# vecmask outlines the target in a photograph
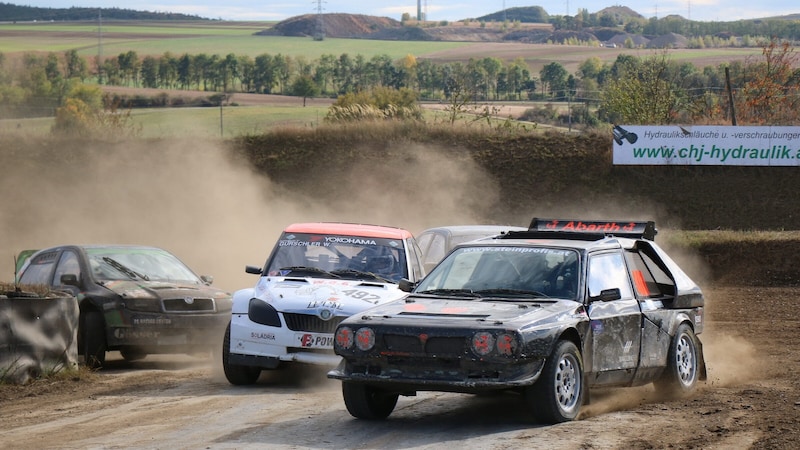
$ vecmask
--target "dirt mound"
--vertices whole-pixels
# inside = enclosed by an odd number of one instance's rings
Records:
[[[386,29],[398,29],[402,27],[401,23],[391,18],[352,14],[331,13],[333,14],[309,14],[293,17],[277,24],[273,27],[255,34],[260,35],[274,35],[300,37],[315,36],[321,33],[326,37],[339,38],[363,38]]]

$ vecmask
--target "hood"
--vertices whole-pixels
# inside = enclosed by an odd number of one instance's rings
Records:
[[[300,313],[307,313],[311,310],[314,314],[322,310],[328,310],[336,316],[349,316],[371,307],[404,297],[407,293],[400,290],[396,284],[366,281],[335,279],[326,279],[302,277],[262,277],[256,286],[253,295],[267,302],[281,312]]]
[[[377,319],[393,323],[407,321],[415,323],[425,319],[436,319],[437,325],[450,324],[460,326],[464,323],[473,323],[477,321],[488,324],[496,325],[536,327],[543,326],[551,327],[562,320],[573,320],[576,315],[585,314],[583,306],[578,302],[563,300],[518,301],[464,300],[458,299],[425,298],[411,295],[404,301],[395,302],[371,309],[353,320],[361,318],[372,320]]]
[[[144,299],[148,298],[157,299],[166,299],[188,297],[197,297],[219,299],[230,297],[230,294],[219,289],[200,284],[174,282],[120,280],[116,281],[106,281],[101,285],[124,298],[135,298]]]

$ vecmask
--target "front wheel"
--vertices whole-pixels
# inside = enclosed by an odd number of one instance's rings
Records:
[[[139,350],[133,349],[120,349],[120,353],[123,358],[127,361],[136,361],[144,359],[147,355],[147,353]]]
[[[542,373],[536,383],[525,390],[525,398],[536,419],[541,422],[554,424],[574,420],[579,414],[584,394],[583,370],[580,352],[574,343],[565,340],[557,343],[552,353],[545,363]]]
[[[398,394],[385,392],[367,385],[355,383],[343,382],[342,387],[343,396],[346,407],[349,413],[356,418],[370,420],[377,420],[384,419],[389,416],[395,407],[399,396]]]
[[[228,381],[234,385],[250,385],[255,383],[258,379],[262,370],[258,367],[229,364],[230,348],[230,330],[231,326],[229,322],[224,335],[222,353],[222,361],[224,373]]]
[[[667,362],[667,366],[663,375],[654,383],[657,390],[663,394],[670,395],[685,395],[693,391],[699,378],[698,349],[695,334],[689,326],[684,323],[679,326],[670,345]]]
[[[107,346],[105,332],[105,324],[103,316],[99,311],[88,311],[83,318],[83,326],[81,330],[81,352],[83,356],[83,361],[86,366],[93,369],[99,368],[104,366]]]

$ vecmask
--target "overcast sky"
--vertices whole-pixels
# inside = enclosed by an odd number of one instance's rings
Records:
[[[556,0],[531,2],[524,0],[420,0],[429,20],[439,21],[443,20],[454,21],[466,18],[475,18],[507,8],[539,5],[550,15],[575,15],[578,9],[587,9],[591,14],[612,5],[627,6],[646,17],[662,17],[673,14],[700,21],[730,21],[800,13],[797,0],[663,0],[657,1],[583,0]],[[417,0],[276,0],[268,1],[246,0],[138,0],[116,1],[84,0],[5,0],[5,3],[52,8],[89,7],[119,8],[136,10],[192,14],[207,18],[229,20],[281,20],[294,16],[316,12],[319,6],[324,13],[354,13],[388,17],[399,20],[403,13],[409,13],[412,17],[416,16]]]

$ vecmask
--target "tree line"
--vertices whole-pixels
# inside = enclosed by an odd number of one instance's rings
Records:
[[[465,62],[438,63],[411,55],[395,60],[384,54],[371,57],[326,54],[315,60],[278,54],[244,55],[170,54],[140,57],[134,50],[104,59],[98,67],[71,50],[61,54],[24,54],[20,68],[13,70],[0,53],[0,116],[22,116],[53,115],[77,85],[85,83],[168,89],[200,90],[224,94],[239,92],[293,95],[305,98],[323,96],[335,98],[354,93],[390,89],[413,93],[415,100],[431,100],[460,105],[479,102],[531,100],[582,104],[581,116],[587,124],[623,122],[630,123],[717,123],[731,120],[738,106],[740,116],[758,110],[748,120],[758,123],[796,123],[800,74],[794,49],[788,42],[774,39],[763,44],[763,58],[749,62],[736,61],[700,68],[690,63],[672,61],[665,50],[646,57],[621,54],[611,63],[592,56],[581,63],[574,74],[557,62],[550,62],[534,75],[523,59],[504,61],[494,57],[473,58]]]

